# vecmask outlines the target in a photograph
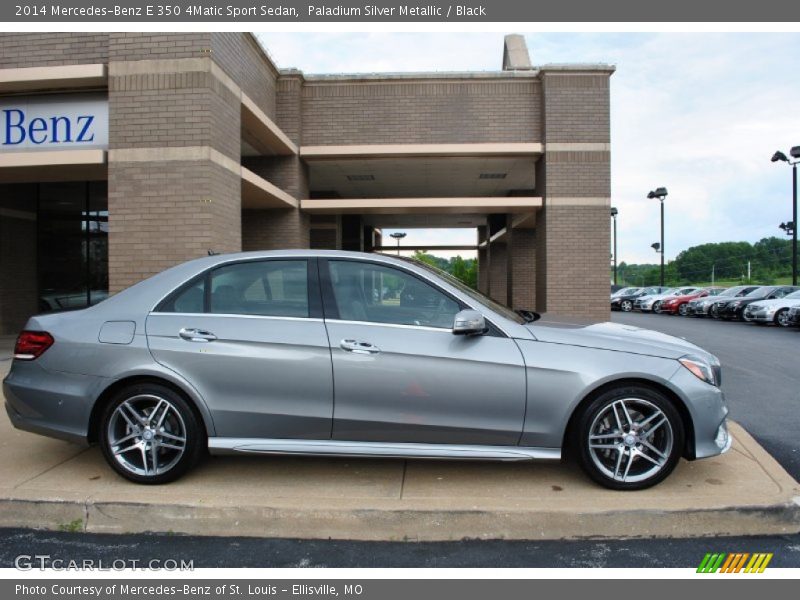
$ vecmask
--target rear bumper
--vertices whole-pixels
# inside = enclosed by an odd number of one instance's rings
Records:
[[[94,400],[103,386],[104,378],[50,371],[43,368],[35,362],[15,361],[9,374],[3,382],[3,389],[6,411],[13,426],[18,429],[86,445],[88,438],[89,419]]]

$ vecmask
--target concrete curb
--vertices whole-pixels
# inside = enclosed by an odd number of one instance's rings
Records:
[[[280,503],[269,505],[210,506],[150,503],[0,499],[0,526],[97,533],[171,533],[200,535],[386,541],[448,541],[466,539],[497,539],[518,540],[728,536],[800,533],[800,502],[767,506],[745,506],[695,510],[631,510],[586,512],[433,508],[424,509],[332,507],[294,507]]]

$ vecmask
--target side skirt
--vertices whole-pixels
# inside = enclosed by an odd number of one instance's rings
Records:
[[[213,454],[233,454],[237,453],[283,455],[299,455],[361,457],[456,459],[514,461],[541,460],[560,460],[562,451],[557,448],[535,448],[531,447],[464,445],[383,442],[367,442],[332,440],[307,440],[210,437],[208,441],[209,451]]]

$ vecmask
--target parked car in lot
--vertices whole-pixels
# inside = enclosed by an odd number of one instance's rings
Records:
[[[590,478],[611,489],[630,490],[652,486],[667,477],[681,457],[695,459],[719,455],[730,448],[719,360],[687,341],[652,331],[609,323],[586,325],[541,322],[529,311],[514,312],[438,270],[418,262],[388,256],[338,251],[292,250],[209,256],[176,266],[84,310],[32,317],[17,340],[10,372],[3,383],[8,415],[16,428],[77,442],[99,444],[106,461],[118,474],[134,482],[152,484],[173,481],[192,467],[205,452],[222,453],[514,460],[559,459],[567,447]],[[403,298],[427,299],[407,305]]]
[[[782,327],[789,327],[791,324],[789,313],[790,309],[795,306],[800,306],[800,289],[787,295],[782,298],[756,301],[746,306],[743,315],[745,321],[761,324],[766,324],[773,323]]]
[[[789,311],[788,318],[790,325],[795,326],[800,326],[800,306],[794,306]]]
[[[723,289],[716,295],[711,294],[707,296],[690,301],[687,307],[687,316],[691,316],[704,317],[711,314],[712,309],[717,300],[740,297],[745,295],[759,286],[736,286],[731,288]]]
[[[687,294],[669,296],[662,301],[660,308],[661,313],[673,314],[678,314],[682,316],[687,316],[688,303],[696,299],[718,294],[725,288],[717,287],[708,287],[699,289]]]
[[[681,296],[690,294],[700,289],[696,287],[682,287],[678,288],[669,288],[660,294],[642,298],[642,302],[634,306],[642,312],[647,312],[651,311],[655,313],[660,313],[664,301],[676,296]]]
[[[752,303],[758,301],[780,299],[796,290],[800,288],[789,286],[760,286],[745,295],[745,296],[733,299],[721,299],[714,303],[712,313],[715,318],[720,318],[726,320],[742,320],[745,308]]]
[[[630,288],[630,291],[616,295],[611,298],[611,310],[620,310],[623,312],[629,312],[633,310],[635,301],[639,298],[657,292],[655,291],[661,288],[649,287],[647,288]]]

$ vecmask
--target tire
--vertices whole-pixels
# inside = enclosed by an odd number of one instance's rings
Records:
[[[688,308],[686,304],[685,303],[683,304],[679,305],[677,313],[681,316],[687,316],[687,312]]]
[[[656,301],[653,305],[652,309],[655,314],[661,314],[661,301]]]
[[[124,478],[139,484],[164,484],[178,479],[197,463],[207,446],[207,438],[204,428],[195,412],[184,397],[169,387],[156,383],[140,383],[125,388],[116,393],[106,407],[100,422],[99,440],[104,457],[110,466]]]
[[[570,442],[577,455],[581,468],[595,482],[609,489],[627,491],[646,489],[663,481],[675,468],[682,454],[685,437],[683,422],[673,403],[662,393],[652,388],[636,385],[623,385],[604,392],[588,404],[577,417]],[[640,423],[645,424],[644,435],[633,430],[633,435],[627,420],[629,416],[635,427]]]
[[[776,314],[774,318],[774,323],[778,326],[786,328],[793,326],[790,320],[789,309],[787,308],[781,308]]]
[[[631,312],[633,309],[633,302],[629,300],[625,300],[620,303],[620,308],[622,312]]]

